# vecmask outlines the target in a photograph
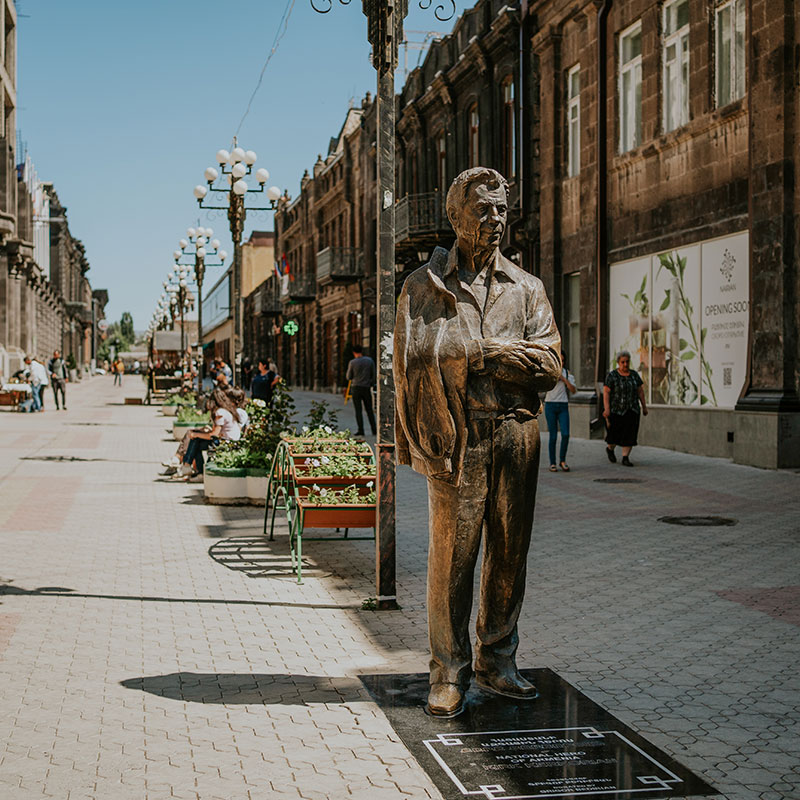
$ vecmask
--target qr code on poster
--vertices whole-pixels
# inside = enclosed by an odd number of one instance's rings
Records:
[[[732,385],[732,367],[723,367],[723,384],[726,388]]]

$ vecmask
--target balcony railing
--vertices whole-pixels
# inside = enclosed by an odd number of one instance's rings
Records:
[[[347,282],[356,280],[363,276],[363,253],[356,248],[329,247],[317,252],[316,267],[317,282],[321,285],[337,282]]]
[[[257,315],[272,316],[279,315],[282,311],[282,307],[280,291],[280,278],[277,276],[272,276],[261,288],[255,295],[253,301],[253,313]]]
[[[446,216],[444,198],[440,192],[408,195],[399,200],[395,206],[395,242],[401,242],[418,236],[435,235],[441,232],[452,232]]]
[[[316,295],[316,282],[314,277],[309,275],[289,275],[281,278],[281,289],[280,298],[283,303],[292,302],[299,302],[313,300]]]

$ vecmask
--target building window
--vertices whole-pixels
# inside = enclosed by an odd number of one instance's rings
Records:
[[[437,189],[442,192],[446,191],[447,185],[446,154],[446,136],[443,131],[438,134],[436,140],[437,162]]]
[[[663,97],[664,106],[663,110],[664,130],[670,131],[687,124],[689,119],[689,0],[674,0],[664,7]]]
[[[579,174],[580,170],[580,65],[576,64],[567,74],[567,112],[568,116],[567,137],[567,153],[568,157],[567,172],[569,177],[573,177]]]
[[[745,33],[746,21],[745,0],[731,0],[716,9],[716,106],[721,107],[745,95]]]
[[[507,76],[502,85],[503,111],[504,139],[504,176],[511,181],[516,175],[516,122],[513,76]]]
[[[641,145],[641,96],[642,72],[641,21],[622,33],[619,40],[620,60],[619,97],[620,119],[620,151],[625,152]]]
[[[565,276],[566,287],[565,296],[566,346],[564,347],[565,359],[569,369],[580,382],[581,352],[580,294],[580,271]]]
[[[468,111],[468,145],[469,167],[475,167],[479,166],[479,117],[477,104],[473,104]]]

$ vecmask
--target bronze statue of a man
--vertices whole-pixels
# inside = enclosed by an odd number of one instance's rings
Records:
[[[428,712],[447,718],[460,713],[473,671],[469,629],[473,580],[482,534],[484,540],[474,677],[481,688],[516,699],[533,699],[538,692],[518,671],[515,660],[518,643],[517,623],[525,590],[526,565],[533,520],[538,473],[540,393],[553,388],[560,374],[560,337],[541,281],[510,262],[498,251],[507,220],[508,184],[496,170],[478,167],[462,172],[453,182],[447,194],[447,213],[458,238],[450,252],[436,247],[430,262],[409,276],[400,295],[395,332],[393,366],[396,394],[398,459],[428,477],[429,500],[428,615],[431,656]]]

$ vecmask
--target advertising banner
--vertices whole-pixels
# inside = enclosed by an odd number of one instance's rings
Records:
[[[700,319],[700,269],[701,249],[699,245],[677,249],[656,255],[653,259],[653,321],[651,339],[651,379],[653,388],[651,402],[655,404],[676,405],[692,405],[701,403],[701,365],[702,357]]]
[[[732,408],[736,403],[744,381],[747,363],[749,295],[749,234],[745,232],[611,265],[609,281],[610,340],[609,369],[615,368],[615,355],[622,349],[632,352],[632,367],[641,375],[649,401],[655,405],[701,406]]]
[[[749,234],[743,234],[703,243],[702,248],[703,273],[702,278],[702,324],[705,335],[703,347],[704,361],[703,392],[711,405],[730,408],[735,405],[745,380],[748,346],[749,302]]]
[[[650,352],[649,347],[649,332],[651,324],[651,257],[643,258],[611,265],[609,278],[610,310],[609,332],[610,338],[609,371],[616,367],[616,356],[622,349],[631,352],[631,368],[638,371],[644,382],[645,396],[648,396]]]

